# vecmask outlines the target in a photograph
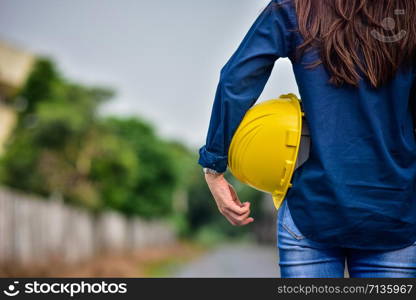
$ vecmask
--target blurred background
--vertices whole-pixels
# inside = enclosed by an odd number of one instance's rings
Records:
[[[36,1],[2,0],[0,4],[0,276],[169,277],[278,277],[275,229],[275,211],[269,197],[239,183],[228,174],[242,201],[252,201],[254,223],[244,228],[233,227],[220,215],[205,183],[201,168],[197,164],[198,150],[204,143],[220,69],[234,52],[253,22],[269,1],[265,0],[158,1],[116,0],[40,0]],[[260,100],[265,100],[290,92],[298,94],[289,60],[280,59]]]

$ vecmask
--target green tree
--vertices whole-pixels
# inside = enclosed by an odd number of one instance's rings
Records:
[[[174,153],[170,144],[158,138],[150,125],[136,118],[123,119],[117,118],[110,118],[105,121],[106,126],[112,130],[113,134],[122,138],[135,152],[140,165],[140,171],[139,179],[129,192],[130,196],[123,209],[124,212],[130,214],[138,214],[144,216],[161,216],[170,214],[172,211],[172,197],[179,184],[180,174],[175,165],[175,160]]]
[[[175,216],[184,233],[191,234],[205,227],[210,226],[219,232],[233,235],[243,231],[229,225],[219,213],[207,187],[200,167],[197,163],[196,151],[191,151],[181,143],[162,139],[158,137],[151,124],[139,118],[103,117],[97,114],[99,106],[113,97],[113,92],[106,88],[89,87],[72,82],[63,77],[52,62],[42,58],[36,64],[26,84],[16,98],[16,106],[20,111],[17,126],[6,148],[6,152],[0,159],[0,183],[27,192],[47,196],[58,193],[67,202],[94,210],[111,209],[119,211],[127,215],[138,215],[150,218],[154,217]],[[251,201],[254,205],[261,198],[259,193],[234,181],[242,201]]]
[[[119,138],[112,136],[99,126],[96,112],[100,104],[111,98],[113,93],[109,89],[99,88],[92,88],[73,83],[63,78],[49,60],[41,59],[36,64],[26,84],[15,101],[27,103],[26,107],[20,112],[18,124],[8,145],[5,155],[1,158],[0,179],[4,184],[21,190],[46,196],[52,193],[62,195],[66,201],[92,208],[98,209],[104,206],[100,198],[99,187],[103,184],[92,180],[90,174],[92,161],[104,156],[107,160],[115,165],[122,166],[127,170],[123,173],[130,177],[124,182],[130,182],[134,180],[138,171],[137,163],[133,150],[120,146],[116,152],[114,144],[123,145],[123,141]],[[113,149],[109,149],[109,145],[113,145]]]
[[[182,175],[189,161],[189,151],[179,144],[165,141],[157,137],[151,125],[137,118],[124,119],[100,117],[97,113],[99,106],[113,96],[112,91],[105,88],[88,87],[71,82],[62,76],[51,61],[42,58],[36,64],[26,84],[16,99],[17,106],[21,108],[18,124],[0,162],[0,179],[2,183],[17,189],[46,196],[53,194],[61,194],[65,201],[93,209],[114,209],[129,215],[139,215],[147,217],[164,216],[172,214],[172,203],[176,190],[184,186],[186,181]]]

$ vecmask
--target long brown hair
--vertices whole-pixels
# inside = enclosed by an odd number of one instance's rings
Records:
[[[357,86],[361,78],[360,73],[367,78],[373,87],[378,87],[392,79],[401,66],[413,66],[415,62],[416,50],[416,0],[295,0],[298,19],[299,31],[304,39],[304,43],[298,47],[298,59],[305,51],[315,49],[319,51],[320,59],[308,66],[312,68],[323,64],[329,72],[331,76],[330,82],[338,86],[345,83]]]

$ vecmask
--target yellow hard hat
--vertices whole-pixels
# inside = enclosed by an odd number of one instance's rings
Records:
[[[283,95],[278,99],[269,100],[256,105],[247,112],[232,139],[229,151],[228,162],[231,173],[242,182],[258,190],[272,194],[274,205],[279,208],[288,190],[291,185],[290,181],[293,174],[300,146],[302,127],[302,118],[303,114],[300,104],[300,100],[293,94]]]

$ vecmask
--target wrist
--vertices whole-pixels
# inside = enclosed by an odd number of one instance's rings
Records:
[[[217,175],[213,174],[205,174],[204,177],[206,182],[209,186],[213,184],[218,184],[224,180],[226,180],[225,179],[222,173]]]
[[[204,174],[209,175],[214,175],[218,176],[224,174],[222,173],[221,173],[215,170],[208,168],[203,168],[203,170]]]
[[[204,167],[204,171],[205,179],[207,182],[211,182],[219,180],[222,178],[223,178],[223,174],[211,169],[207,170]],[[215,172],[212,172],[213,171]]]

